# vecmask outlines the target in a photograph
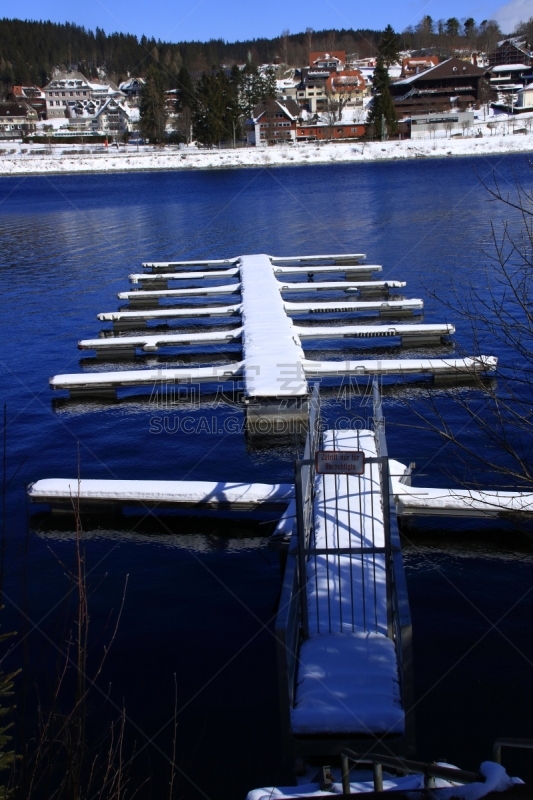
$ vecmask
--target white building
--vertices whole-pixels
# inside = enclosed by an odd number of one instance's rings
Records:
[[[108,134],[114,136],[133,131],[139,119],[139,112],[137,108],[131,108],[125,101],[110,97],[97,112],[92,123],[93,130]]]
[[[533,108],[533,83],[521,89],[517,92],[517,100],[515,106],[516,109],[522,108],[523,109],[529,109]]]
[[[73,71],[57,74],[44,89],[46,97],[46,106],[47,118],[51,119],[62,117],[94,117],[98,110],[104,105],[108,98],[124,99],[125,95],[111,82],[105,83],[94,81],[88,81],[82,73]]]
[[[446,138],[458,134],[464,134],[473,127],[475,115],[473,111],[456,111],[446,112],[431,115],[425,114],[411,116],[411,139],[428,138]]]
[[[129,79],[119,84],[119,89],[126,97],[128,104],[135,106],[139,106],[140,96],[145,83],[145,78],[140,78],[130,77]]]

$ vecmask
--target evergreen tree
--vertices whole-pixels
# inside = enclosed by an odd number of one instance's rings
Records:
[[[276,90],[275,75],[272,69],[269,69],[265,75],[260,74],[256,66],[249,61],[242,71],[237,68],[238,73],[236,84],[238,88],[239,107],[242,114],[246,119],[250,119],[253,113],[253,109],[259,104],[275,97]]]
[[[165,100],[165,83],[162,75],[155,65],[151,65],[147,72],[146,81],[141,93],[140,102],[140,128],[143,136],[151,142],[159,144],[164,141],[167,116],[167,112]]]
[[[389,23],[383,32],[378,45],[378,54],[387,68],[398,62],[400,45],[399,37]]]
[[[233,83],[223,70],[216,72],[204,73],[197,86],[195,106],[193,114],[193,128],[196,139],[203,144],[213,145],[225,140],[234,140],[240,136],[240,114],[237,89]]]
[[[194,85],[190,74],[186,67],[182,66],[179,71],[177,79],[177,84],[178,94],[176,102],[176,110],[179,114],[186,108],[193,109],[195,102],[195,94]]]
[[[464,35],[468,38],[472,37],[475,30],[475,20],[472,18],[467,18],[464,23]]]
[[[454,38],[458,36],[459,32],[459,20],[453,16],[446,21],[446,31],[447,35]]]
[[[373,100],[371,109],[367,124],[367,135],[371,138],[382,137],[383,133],[390,135],[396,134],[397,130],[397,121],[395,108],[389,88],[390,81],[387,69],[382,58],[378,56],[373,79]]]

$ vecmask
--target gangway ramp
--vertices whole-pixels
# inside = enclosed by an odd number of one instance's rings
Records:
[[[334,756],[351,743],[370,750],[386,741],[391,751],[404,752],[411,748],[412,730],[410,710],[412,691],[411,656],[411,622],[394,508],[390,506],[390,484],[384,432],[364,431],[325,431],[322,442],[319,430],[318,393],[314,392],[311,401],[310,427],[303,460],[296,464],[296,500],[297,528],[291,539],[276,624],[281,705],[286,756]],[[366,464],[362,475],[320,475],[314,470],[315,454],[319,450],[364,452]]]

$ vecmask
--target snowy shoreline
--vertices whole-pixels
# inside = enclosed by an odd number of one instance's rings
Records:
[[[168,147],[162,150],[151,149],[139,152],[132,146],[115,151],[79,154],[79,145],[76,153],[69,153],[68,145],[54,145],[52,154],[43,154],[43,146],[32,145],[18,146],[18,152],[0,155],[0,177],[60,174],[189,170],[196,169],[220,169],[229,168],[295,166],[306,164],[358,163],[423,158],[443,158],[461,156],[478,156],[533,153],[533,133],[510,134],[454,139],[445,138],[365,143],[361,142],[316,144],[310,143],[264,149],[256,148],[199,150],[193,147],[186,148]]]

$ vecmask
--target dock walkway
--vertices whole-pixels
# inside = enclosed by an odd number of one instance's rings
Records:
[[[317,395],[312,394],[310,426],[304,457],[296,466],[296,505],[297,526],[291,538],[276,626],[281,704],[286,756],[338,755],[349,743],[371,749],[385,738],[391,750],[408,750],[412,734],[410,719],[406,714],[411,698],[411,623],[394,509],[390,504],[388,461],[384,432],[360,431],[325,431],[321,440]],[[317,450],[363,452],[366,458],[362,475],[317,474],[314,465]]]

